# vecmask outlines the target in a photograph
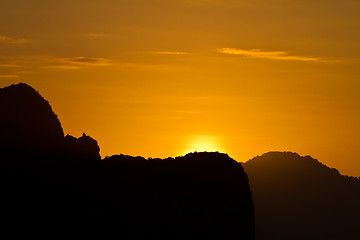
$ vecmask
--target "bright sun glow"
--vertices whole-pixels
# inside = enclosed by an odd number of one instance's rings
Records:
[[[182,153],[184,155],[191,152],[219,152],[225,152],[221,145],[218,137],[210,136],[199,135],[195,136],[191,136]]]

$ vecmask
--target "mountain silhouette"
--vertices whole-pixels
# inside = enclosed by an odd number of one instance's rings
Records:
[[[250,184],[252,190],[255,209],[256,227],[256,235],[258,240],[267,239],[308,239],[328,239],[332,240],[351,239],[359,235],[358,228],[360,224],[360,182],[359,178],[343,176],[337,170],[328,167],[309,156],[303,157],[293,152],[270,152],[260,156],[256,157],[243,164],[245,170],[248,175]]]
[[[85,134],[78,138],[69,135],[65,136],[59,120],[49,104],[41,95],[28,85],[22,83],[0,89],[0,148],[1,152],[0,185],[2,192],[0,203],[0,209],[3,219],[16,218],[38,218],[48,222],[66,222],[75,217],[94,216],[104,218],[112,227],[105,232],[121,239],[255,239],[254,211],[251,193],[247,177],[241,164],[232,159],[228,155],[219,153],[191,153],[181,157],[162,159],[148,159],[123,155],[115,155],[101,160],[99,153],[100,149],[96,140]],[[29,226],[35,226],[34,221],[28,221]],[[68,231],[62,227],[61,231]],[[100,230],[106,229],[98,226]]]
[[[0,118],[1,146],[9,148],[15,146],[18,150],[21,149],[25,151],[29,150],[33,151],[38,150],[40,151],[51,150],[59,145],[63,139],[64,134],[59,120],[49,104],[35,89],[21,82],[20,84],[14,85],[0,89]]]
[[[101,210],[106,214],[110,213],[122,217],[122,225],[130,224],[130,232],[136,232],[137,225],[145,226],[146,232],[138,232],[138,239],[162,239],[254,239],[254,220],[253,206],[247,178],[241,165],[226,154],[201,152],[203,153],[191,153],[181,157],[162,159],[145,159],[141,157],[133,157],[122,155],[112,156],[103,160],[107,186],[106,193],[107,205]],[[125,210],[123,206],[128,206]]]

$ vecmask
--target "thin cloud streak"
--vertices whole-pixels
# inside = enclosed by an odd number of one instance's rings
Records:
[[[15,74],[0,74],[0,78],[20,78],[20,76]]]
[[[84,37],[93,38],[103,38],[110,37],[110,36],[109,34],[97,33],[89,33],[81,35]]]
[[[21,66],[16,64],[4,63],[5,64],[0,63],[0,67],[7,68],[20,68]]]
[[[71,58],[60,58],[59,61],[65,63],[77,65],[99,66],[106,66],[111,65],[110,61],[109,59],[101,58],[83,57],[73,57]]]
[[[170,55],[183,55],[190,54],[186,52],[172,51],[158,51],[156,52],[152,52],[150,53],[155,54]]]
[[[3,42],[13,44],[23,44],[28,42],[28,40],[24,38],[22,38],[18,39],[2,35],[0,35],[0,42]]]
[[[46,68],[60,69],[65,70],[80,69],[82,68],[80,66],[68,65],[54,65],[52,66],[47,66]]]
[[[272,60],[286,60],[305,61],[309,61],[318,62],[322,60],[319,58],[314,57],[296,56],[290,55],[286,52],[282,51],[266,51],[259,49],[251,49],[247,50],[245,49],[227,48],[222,48],[217,50],[219,51],[217,52],[232,55],[239,55],[251,58],[274,59]]]
[[[3,69],[2,73],[0,73],[0,79],[9,78],[20,78],[27,74],[39,71],[43,71],[41,69],[73,70],[91,67],[101,67],[106,66],[113,65],[110,59],[89,57],[75,57],[61,58],[50,56],[26,56],[6,57],[0,56],[0,70]]]

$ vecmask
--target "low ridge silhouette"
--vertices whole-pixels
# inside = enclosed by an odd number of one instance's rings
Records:
[[[253,195],[256,223],[256,235],[258,240],[287,239],[297,240],[304,239],[310,240],[321,239],[333,240],[348,239],[353,239],[360,236],[358,229],[360,225],[360,179],[341,175],[337,170],[326,166],[309,156],[302,157],[296,153],[288,152],[270,152],[260,156],[256,157],[243,164],[245,170],[248,175]]]
[[[78,138],[69,135],[65,136],[59,120],[49,104],[39,93],[26,84],[18,84],[0,89],[0,147],[1,155],[0,186],[2,190],[1,205],[1,212],[3,219],[15,216],[19,218],[27,217],[44,219],[48,222],[69,220],[73,217],[90,216],[100,216],[112,222],[114,237],[122,239],[254,239],[254,212],[252,198],[247,177],[241,164],[232,159],[228,155],[219,153],[191,153],[181,157],[162,159],[149,159],[120,155],[100,159],[98,142],[85,134]]]

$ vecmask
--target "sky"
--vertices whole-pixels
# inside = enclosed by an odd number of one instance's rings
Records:
[[[270,151],[292,151],[304,155],[309,155],[347,175],[360,176],[360,1],[356,0],[248,0],[151,0],[0,0],[0,87],[21,82],[31,85],[50,103],[61,122],[65,133],[79,137],[84,132],[98,141],[102,157],[120,153],[148,157],[173,157],[195,151],[220,151],[241,162]]]

